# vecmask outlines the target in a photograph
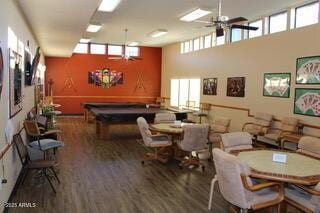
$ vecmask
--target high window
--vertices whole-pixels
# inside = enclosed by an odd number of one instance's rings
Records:
[[[242,39],[242,30],[237,28],[232,28],[231,33],[231,42],[241,41],[240,40]]]
[[[299,7],[296,8],[295,17],[295,27],[297,28],[313,24],[318,23],[319,19],[319,2],[317,2],[309,4]]]
[[[287,30],[288,14],[287,12],[283,12],[281,13],[280,13],[273,15],[269,17],[269,34],[279,32]]]
[[[170,105],[175,107],[184,108],[198,108],[200,105],[200,79],[171,79],[171,90]]]
[[[88,52],[88,44],[86,43],[78,43],[75,48],[73,52],[76,53],[87,54]]]
[[[210,35],[208,35],[204,37],[204,48],[210,48],[211,46],[211,40],[212,36]]]
[[[123,51],[123,47],[119,45],[108,45],[108,55],[122,55]]]
[[[139,56],[139,47],[127,46],[125,50],[126,51],[126,55],[128,56],[132,56],[135,57]]]
[[[93,54],[106,54],[106,45],[102,44],[90,44],[90,53]]]
[[[257,37],[262,35],[263,29],[263,22],[262,20],[259,20],[249,23],[249,26],[255,27],[259,27],[258,28],[257,30],[249,30],[249,38],[252,38]]]

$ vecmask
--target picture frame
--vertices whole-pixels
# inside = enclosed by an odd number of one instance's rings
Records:
[[[27,86],[32,86],[32,80],[33,76],[32,71],[32,66],[31,53],[26,49],[25,48],[24,55],[24,85]]]
[[[22,67],[23,65],[22,60],[22,56],[18,53],[11,49],[9,49],[9,92],[10,118],[14,117],[17,114],[21,111],[23,106],[22,97]]]
[[[3,78],[4,66],[3,57],[1,43],[0,46],[0,100],[1,98],[3,83]]]
[[[204,78],[203,81],[203,95],[217,95],[217,78]]]
[[[307,116],[320,117],[320,88],[296,88],[295,90],[294,109],[294,114],[306,115]]]
[[[292,73],[264,73],[263,93],[263,96],[268,97],[288,98],[290,97],[291,74]]]
[[[296,63],[296,84],[320,84],[320,55],[316,56],[312,56],[297,58]]]
[[[245,97],[245,77],[229,77],[227,80],[227,96],[234,97]]]

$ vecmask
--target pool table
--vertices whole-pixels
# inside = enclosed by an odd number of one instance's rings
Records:
[[[188,111],[180,111],[171,109],[149,108],[93,108],[89,111],[95,116],[96,120],[96,132],[101,139],[106,139],[110,138],[109,130],[109,126],[113,124],[136,124],[136,119],[139,117],[144,117],[149,123],[153,123],[156,113],[160,113],[164,112],[175,113],[178,121],[179,120],[187,119],[187,115]]]

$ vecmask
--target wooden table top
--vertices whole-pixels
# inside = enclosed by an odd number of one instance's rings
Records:
[[[320,180],[320,159],[315,158],[298,153],[294,152],[286,151],[273,150],[261,149],[256,149],[252,150],[248,150],[242,151],[235,153],[241,160],[247,163],[250,167],[252,171],[252,177],[260,178],[277,181],[283,182],[287,182],[306,185],[312,185],[317,184]],[[281,163],[273,162],[272,157],[274,153],[287,154],[287,163]]]

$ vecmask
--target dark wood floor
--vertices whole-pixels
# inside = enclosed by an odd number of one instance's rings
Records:
[[[140,162],[141,157],[147,150],[138,143],[140,137],[135,126],[118,126],[111,129],[113,139],[107,141],[96,139],[94,124],[86,124],[82,118],[59,118],[60,127],[64,132],[61,137],[66,146],[59,151],[59,176],[61,180],[60,186],[55,182],[57,194],[53,193],[48,183],[41,179],[29,175],[24,185],[20,187],[14,197],[12,202],[28,202],[36,204],[36,208],[12,208],[7,212],[55,212],[62,213],[66,212],[77,213],[105,212],[109,213],[128,212],[157,212],[162,213],[208,212],[207,208],[210,182],[214,175],[213,164],[209,162],[204,173],[199,168],[179,170],[177,162],[172,162],[167,165],[155,162],[142,166]],[[220,195],[216,186],[217,193],[214,200],[212,212],[219,213],[228,212],[228,205]]]

